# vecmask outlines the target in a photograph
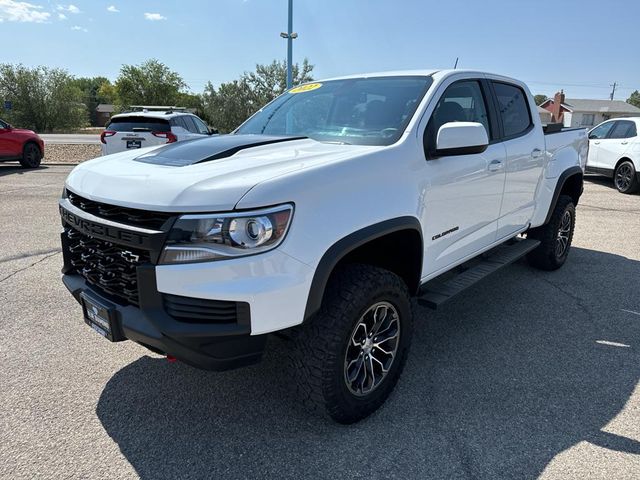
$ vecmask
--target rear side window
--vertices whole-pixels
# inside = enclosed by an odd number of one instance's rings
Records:
[[[196,125],[191,116],[182,116],[181,119],[185,124],[188,131],[192,133],[198,133],[198,130]]]
[[[209,134],[209,130],[202,120],[197,117],[194,116],[190,118],[194,121],[199,134]]]
[[[621,139],[634,137],[637,135],[635,123],[631,121],[617,121],[614,126],[609,133],[608,138],[615,139]]]
[[[170,132],[170,125],[167,119],[138,116],[127,116],[129,117],[112,118],[106,129],[111,131],[122,132],[146,131],[153,132]]]
[[[503,126],[504,137],[512,137],[517,136],[523,133],[532,125],[532,121],[525,92],[520,88],[513,85],[497,82],[493,82]]]

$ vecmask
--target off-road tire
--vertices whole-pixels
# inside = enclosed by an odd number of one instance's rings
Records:
[[[22,158],[20,159],[20,163],[23,168],[37,168],[40,166],[42,158],[42,153],[39,147],[34,142],[29,142],[24,146]]]
[[[626,194],[630,194],[638,192],[640,189],[640,183],[638,180],[634,164],[629,160],[625,160],[617,166],[613,177],[614,185],[619,192]]]
[[[346,266],[332,275],[326,290],[320,312],[308,323],[302,326],[295,337],[293,347],[290,352],[296,388],[305,406],[317,412],[329,415],[335,421],[344,424],[350,424],[364,419],[380,407],[391,393],[401,374],[408,354],[412,333],[412,311],[407,286],[398,276],[386,270],[367,265],[354,264]],[[398,314],[400,334],[398,340],[396,354],[388,370],[377,387],[367,394],[359,396],[352,393],[345,377],[345,362],[347,345],[351,345],[353,331],[364,313],[380,302],[386,302],[392,305]]]
[[[527,234],[528,238],[540,240],[541,244],[526,256],[531,266],[544,270],[555,270],[561,267],[565,262],[569,253],[574,231],[575,223],[575,206],[571,197],[566,195],[561,195],[558,199],[550,220],[547,224],[530,230]],[[565,215],[570,215],[569,230],[566,234],[566,246],[560,254],[558,252],[559,233],[563,225],[563,219],[566,219]]]

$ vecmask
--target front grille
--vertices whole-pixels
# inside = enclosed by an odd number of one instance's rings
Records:
[[[116,222],[134,226],[159,230],[174,214],[163,212],[157,212],[141,210],[124,207],[102,203],[87,199],[67,190],[67,197],[71,204],[83,210],[96,216]]]
[[[194,298],[165,294],[163,294],[164,305],[167,313],[177,320],[187,323],[249,323],[249,304],[244,302],[213,300]]]
[[[75,271],[82,276],[91,284],[110,295],[117,297],[135,305],[139,305],[139,296],[136,269],[139,265],[151,262],[149,252],[130,248],[92,237],[65,225],[64,232],[67,241],[64,242],[68,261]]]

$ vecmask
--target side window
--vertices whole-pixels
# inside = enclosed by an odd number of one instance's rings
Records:
[[[171,119],[171,125],[178,127],[180,127],[186,130],[188,130],[187,125],[184,121],[182,116],[178,116]]]
[[[197,128],[197,133],[208,135],[209,133],[209,129],[200,118],[194,116],[192,117],[188,117],[193,120]]]
[[[622,139],[631,137],[636,136],[636,132],[635,123],[631,121],[615,121],[614,125],[609,134],[607,138],[614,139]]]
[[[499,82],[493,82],[495,92],[498,102],[498,106],[503,126],[504,136],[508,138],[524,133],[532,124],[526,93],[520,88],[516,86]]]
[[[593,129],[589,134],[589,139],[602,139],[606,137],[609,132],[612,128],[615,122],[607,122],[600,125]]]
[[[490,124],[485,99],[479,82],[474,80],[462,80],[454,83],[447,88],[438,102],[425,131],[425,141],[428,154],[431,155],[435,154],[437,133],[441,126],[450,122],[475,122],[480,123],[486,128],[488,138],[492,138]]]
[[[187,130],[192,133],[198,133],[198,129],[197,129],[196,125],[191,116],[190,116],[184,115],[186,116],[181,116],[180,118],[184,123]]]

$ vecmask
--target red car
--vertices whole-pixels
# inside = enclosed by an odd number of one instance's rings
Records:
[[[38,168],[44,155],[44,142],[36,133],[30,130],[14,128],[6,122],[0,120],[0,161],[18,160],[23,168]]]

